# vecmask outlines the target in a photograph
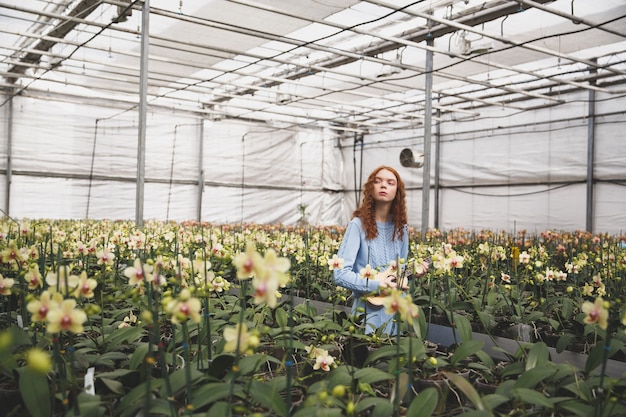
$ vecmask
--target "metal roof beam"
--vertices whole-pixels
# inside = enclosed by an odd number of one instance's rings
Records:
[[[82,0],[66,15],[71,18],[85,16],[92,12],[101,2],[100,0]],[[51,37],[63,39],[69,33],[80,23],[71,19],[62,22],[47,33]],[[57,42],[50,40],[40,39],[31,49],[42,51],[49,51]],[[30,52],[19,59],[25,63],[38,63],[42,55],[35,52]],[[29,66],[16,64],[7,71],[10,73],[23,74]],[[17,82],[17,76],[6,80],[11,84]]]

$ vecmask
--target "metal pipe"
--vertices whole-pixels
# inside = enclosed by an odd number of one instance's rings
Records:
[[[423,175],[422,198],[422,214],[421,229],[422,237],[424,237],[428,229],[429,223],[430,195],[430,171],[431,149],[432,110],[432,95],[433,73],[433,52],[427,49],[426,54],[425,94],[425,107],[424,130],[424,156]],[[434,46],[434,37],[429,37],[426,42],[430,46]]]
[[[200,222],[202,221],[202,199],[204,187],[204,166],[203,162],[204,154],[204,129],[205,119],[202,117],[199,127],[198,159],[198,191],[197,200],[197,221]]]
[[[99,4],[99,0],[82,0],[67,14],[70,19],[70,22],[64,22],[54,27],[50,32],[51,35],[55,37],[63,38],[79,24],[75,21],[71,21],[72,18],[86,14],[89,14]],[[40,39],[32,49],[47,51],[57,43]],[[25,62],[38,62],[40,58],[40,55],[36,53],[28,53],[21,59]],[[15,65],[9,72],[23,73],[27,68],[19,65]],[[14,83],[17,79],[17,77],[8,81]]]
[[[491,34],[474,28],[474,27],[451,20],[430,15],[425,13],[406,10],[404,12],[408,14],[426,19],[431,19],[437,23],[468,32],[474,33],[484,37],[499,41],[507,45],[514,46],[555,57],[568,60],[574,62],[581,63],[594,68],[612,72],[619,75],[626,75],[626,71],[622,71],[612,67],[602,68],[598,68],[598,64],[593,60],[579,58],[570,54],[566,54],[531,44],[522,42],[518,42],[503,36]],[[395,5],[382,1],[367,0],[367,2],[383,7],[395,9]]]
[[[521,181],[513,182],[449,185],[440,185],[440,190],[451,190],[476,195],[502,197],[504,194],[487,194],[469,191],[461,191],[467,189],[484,189],[511,187],[552,186],[557,189],[572,185],[582,185],[586,183],[586,179],[567,181],[563,180],[529,181]],[[13,170],[11,175],[35,178],[48,178],[77,179],[86,181],[90,179],[89,174],[76,174],[64,172],[47,172],[24,170]],[[245,183],[244,188],[248,189],[289,191],[297,194],[301,189],[300,185],[288,186],[272,185],[257,183]],[[177,185],[193,186],[197,185],[197,178],[171,181],[164,178],[146,178],[146,183],[167,185],[171,183]],[[123,177],[102,175],[94,175],[93,179],[100,182],[107,181],[118,183],[130,183],[135,184],[136,176]],[[213,181],[205,181],[205,186],[213,187],[242,189],[241,183]],[[617,184],[626,182],[626,177],[613,177],[609,179],[596,178],[594,183],[611,184]],[[507,193],[506,196],[513,196],[546,193],[546,189],[542,188],[534,192],[523,191],[518,194]],[[325,187],[305,187],[306,191],[328,192]],[[356,190],[347,188],[333,191],[352,192]],[[406,186],[407,190],[421,190],[419,186],[412,187]],[[0,175],[6,175],[6,169],[0,169]]]
[[[246,0],[228,0],[236,3],[287,16],[300,19],[314,23],[334,27],[341,30],[348,30],[359,35],[370,36],[374,36],[380,39],[397,44],[399,46],[410,46],[419,49],[425,49],[432,48],[433,52],[444,54],[467,60],[467,57],[457,53],[447,52],[437,48],[427,46],[426,48],[417,41],[381,34],[366,30],[361,30],[356,27],[343,25],[326,20],[320,20],[289,13],[278,11],[270,6],[266,6],[255,3],[251,3]],[[561,84],[568,84],[575,85],[582,88],[589,88],[589,86],[580,84],[566,79],[558,79],[554,76],[550,77],[545,76],[535,73],[535,72],[512,67],[477,58],[471,58],[472,62],[477,62],[491,68],[505,69],[525,74],[548,81],[557,82]],[[420,73],[421,69],[405,64],[395,64],[390,62],[386,65],[390,65],[404,69],[409,69]],[[443,78],[458,79],[458,76],[438,71],[437,74]],[[489,85],[484,82],[483,86],[494,88],[503,88],[503,85]],[[526,90],[521,89],[514,92],[521,94],[526,94]],[[539,98],[550,99],[544,96]]]
[[[306,47],[331,53],[335,56],[340,56],[344,59],[348,59],[352,62],[361,59],[365,59],[374,62],[389,64],[389,62],[372,56],[372,51],[364,54],[340,50],[336,48],[331,48],[313,43],[307,43]],[[331,62],[337,58],[331,59],[321,65],[308,64],[306,65],[295,65],[292,61],[282,60],[275,58],[273,60],[282,64],[299,66],[301,74],[295,74],[284,79],[297,79],[312,74],[312,71],[319,72],[333,72],[332,67],[340,66]],[[224,28],[225,24],[196,18],[191,16],[186,16],[159,9],[155,9],[153,13],[191,23],[201,24],[208,27]],[[474,80],[485,87],[498,88],[514,93],[542,98],[548,100],[553,100],[549,96],[537,95],[509,87],[501,86],[495,86],[485,82],[479,82]],[[269,40],[274,40],[292,43],[295,47],[303,46],[302,42],[287,38],[266,34],[260,34],[254,30],[257,36],[265,37]],[[416,42],[387,36],[375,35],[379,38],[391,42],[415,46],[419,45]],[[231,27],[227,30],[231,30],[243,34],[251,34],[253,30]],[[439,76],[451,79],[462,80],[462,77],[451,74],[446,74],[442,72],[438,72]],[[265,81],[261,81],[266,87],[276,86],[286,81],[282,80],[277,80],[269,84]],[[212,50],[219,50],[228,53],[235,54],[242,53],[238,51],[232,51],[213,47]],[[179,45],[185,45],[202,47],[192,42],[185,42],[177,41]],[[404,65],[400,67],[414,70],[420,72],[421,68],[416,68]],[[239,93],[239,95],[247,94],[255,90],[246,89],[245,91]],[[247,55],[260,60],[266,59],[266,57],[260,56],[255,57],[247,53]],[[352,31],[359,34],[370,34],[351,28]],[[90,24],[98,26],[97,22],[88,22]],[[295,16],[280,13],[291,17]],[[156,39],[163,39],[158,37],[153,37]],[[115,5],[116,2],[109,2]],[[349,62],[344,62],[342,65]]]
[[[10,217],[10,204],[11,194],[12,172],[12,153],[13,131],[13,112],[14,112],[12,91],[9,96],[7,111],[7,129],[6,162],[5,193],[5,215]]]
[[[172,17],[173,18],[183,20],[187,19],[187,17],[183,16],[175,15],[169,12],[165,11],[158,11],[164,16]],[[201,24],[206,26],[210,26],[215,25],[215,24],[209,21],[205,21],[196,19],[197,20],[187,20],[190,22]],[[325,71],[329,71],[329,67],[320,67],[316,68],[313,68],[317,71],[321,71],[321,70]],[[393,37],[389,37],[377,35],[379,38],[384,39],[390,39],[388,40],[394,39]],[[279,60],[281,59],[277,59],[276,62],[287,63],[284,61]],[[88,23],[97,26],[99,25],[94,22],[90,22]],[[523,90],[519,91],[516,91],[516,93],[523,94]],[[549,95],[547,96],[542,96],[542,98],[547,99],[549,99]],[[282,81],[279,79],[276,79],[277,84],[278,83]],[[234,53],[237,51],[228,51],[228,53]],[[343,55],[350,57],[354,58],[354,56],[350,55]],[[472,101],[480,101],[472,98],[471,102]],[[117,2],[111,2],[109,3],[116,4],[118,3]],[[535,74],[529,74],[531,75],[538,76]],[[495,103],[487,103],[492,105]],[[290,63],[294,66],[296,64]],[[247,32],[240,32],[243,33],[249,33]],[[356,34],[359,31],[355,31]],[[261,57],[257,57],[258,60]],[[284,79],[282,82],[286,82]],[[359,57],[362,58],[361,54]],[[294,15],[292,16],[299,17]],[[562,82],[561,80],[558,82]],[[318,97],[315,98],[319,98],[319,95]],[[156,9],[155,12],[156,14]],[[398,41],[400,40],[399,38]],[[569,82],[564,82],[567,83]]]
[[[141,50],[140,77],[140,87],[139,96],[140,100],[139,107],[139,122],[138,137],[137,160],[136,206],[136,216],[135,221],[138,226],[143,226],[144,221],[143,217],[144,211],[144,188],[145,174],[146,130],[147,96],[148,86],[149,38],[150,0],[145,0],[142,7]]]
[[[588,20],[582,17],[577,16],[559,11],[559,10],[545,6],[535,1],[527,0],[516,0],[520,3],[539,10],[559,16],[572,21],[572,22],[585,24],[590,27],[596,28],[602,31],[622,37],[626,37],[626,32],[620,32]]]
[[[437,120],[436,126],[435,139],[436,137],[435,148],[435,162],[434,185],[434,228],[439,230],[440,226],[440,221],[439,217],[440,211],[440,172],[441,150],[441,122]],[[438,108],[437,110],[438,120],[441,112]]]
[[[589,90],[589,102],[587,124],[588,122],[587,139],[587,166],[586,189],[586,231],[593,233],[594,204],[594,171],[595,159],[594,155],[595,145],[595,108],[596,94],[595,90]],[[597,69],[595,67],[591,67],[589,73],[593,75],[597,73]],[[589,84],[595,84],[596,80],[592,78]]]

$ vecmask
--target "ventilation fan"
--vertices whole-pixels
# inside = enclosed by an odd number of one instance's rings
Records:
[[[411,149],[406,148],[401,151],[399,159],[402,166],[412,168],[419,168],[423,166],[424,160],[424,156],[422,152],[418,156],[418,161],[415,160],[413,153]]]

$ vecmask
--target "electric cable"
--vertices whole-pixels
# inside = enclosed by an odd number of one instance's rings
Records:
[[[75,47],[73,51],[65,57],[59,62],[59,65],[65,61],[71,58],[75,53],[112,26],[116,21],[112,21],[103,27],[90,37],[79,45]],[[8,94],[6,99],[1,103],[0,102],[0,107],[2,107],[10,100],[14,97],[20,94],[36,81],[40,80],[45,74],[52,70],[52,67],[44,70],[41,74],[35,77],[29,82],[23,86]],[[133,2],[127,6],[124,12],[132,8],[132,7],[141,0],[133,0]],[[94,10],[101,3],[97,2],[92,6]],[[66,21],[61,24],[66,24],[70,21]]]
[[[177,137],[177,132],[179,125],[174,125],[174,135],[172,148],[170,166],[169,179],[168,192],[167,201],[166,218],[166,222],[170,221],[169,220],[170,207],[172,190],[173,180],[173,176],[175,160],[176,145]]]
[[[493,197],[502,197],[506,198],[523,196],[534,195],[550,192],[556,190],[567,187],[575,183],[569,183],[552,187],[548,189],[537,191],[521,193],[513,194],[512,193],[506,194],[496,194],[473,192],[468,191],[455,187],[444,187],[447,189],[456,191],[461,193],[478,196]],[[475,189],[481,186],[473,186]],[[503,184],[503,186],[509,186],[511,185]],[[530,185],[536,185],[534,184],[527,184]],[[525,184],[519,186],[525,186]]]
[[[88,185],[88,189],[85,218],[89,220],[89,214],[92,188],[94,171],[95,159],[96,147],[98,132],[98,126],[101,119],[96,119],[95,121],[93,141],[91,156],[90,169]]]

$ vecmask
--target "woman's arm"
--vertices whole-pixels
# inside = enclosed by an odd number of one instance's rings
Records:
[[[360,269],[366,267],[367,257],[367,244],[361,229],[360,222],[356,221],[351,221],[347,227],[338,252],[338,256],[344,260],[344,265],[342,269],[336,269],[334,272],[334,278],[336,284],[355,292],[364,293],[378,291],[379,287],[379,282],[375,280],[362,278],[360,275]]]

